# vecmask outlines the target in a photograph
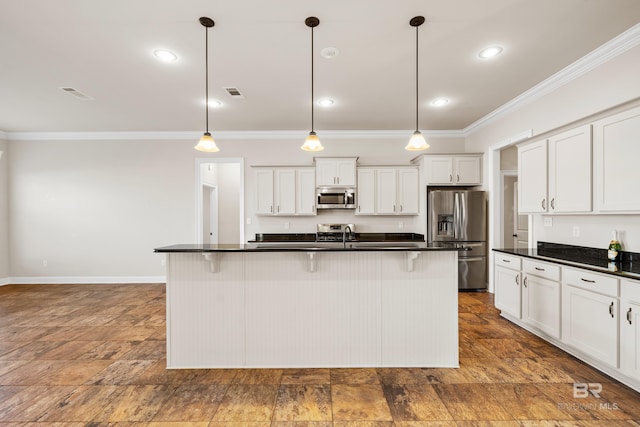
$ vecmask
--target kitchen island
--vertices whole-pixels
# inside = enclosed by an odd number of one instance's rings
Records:
[[[167,368],[249,368],[304,367],[458,367],[457,250],[430,247],[423,242],[407,246],[366,242],[361,245],[334,244],[326,245],[306,242],[295,245],[175,245],[154,249],[167,255]]]

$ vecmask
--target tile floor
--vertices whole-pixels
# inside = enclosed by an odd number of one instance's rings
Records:
[[[311,427],[538,426],[640,426],[640,394],[621,384],[499,317],[489,293],[461,293],[459,298],[460,338],[460,369],[327,369],[165,370],[165,285],[144,285],[14,285],[0,287],[0,426],[88,426]],[[574,382],[602,383],[601,397],[573,398]]]

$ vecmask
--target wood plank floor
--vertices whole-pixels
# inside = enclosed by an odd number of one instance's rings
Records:
[[[94,426],[309,427],[538,426],[640,426],[640,394],[630,389],[499,317],[489,293],[460,293],[460,369],[329,369],[165,370],[165,287],[160,284],[144,285],[14,285],[0,287],[0,426]],[[573,382],[602,383],[601,397],[573,398]]]

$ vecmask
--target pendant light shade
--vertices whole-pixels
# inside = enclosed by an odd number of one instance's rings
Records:
[[[313,53],[314,49],[313,28],[319,25],[319,19],[315,17],[307,17],[304,24],[311,28],[311,130],[304,143],[301,147],[302,150],[316,152],[324,149],[314,129],[314,55]]]
[[[198,19],[200,23],[205,29],[205,89],[206,93],[205,97],[206,101],[205,105],[206,119],[206,131],[200,139],[196,146],[194,148],[199,151],[208,152],[218,152],[219,149],[209,131],[209,102],[208,97],[209,93],[208,82],[208,29],[214,26],[215,24],[213,20],[207,17],[202,17]]]
[[[410,20],[410,25],[416,29],[416,102],[416,123],[415,130],[408,143],[405,148],[407,151],[420,151],[428,149],[430,146],[427,142],[422,134],[419,130],[418,120],[419,112],[419,98],[418,83],[419,79],[418,54],[419,50],[418,45],[419,40],[418,35],[418,28],[425,22],[425,18],[421,16],[416,16]]]

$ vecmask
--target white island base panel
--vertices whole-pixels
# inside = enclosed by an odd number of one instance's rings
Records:
[[[457,251],[425,251],[417,252],[391,251],[338,251],[315,253],[313,270],[309,268],[310,255],[304,252],[217,253],[215,269],[202,253],[168,253],[167,268],[167,368],[377,367],[458,367]]]

